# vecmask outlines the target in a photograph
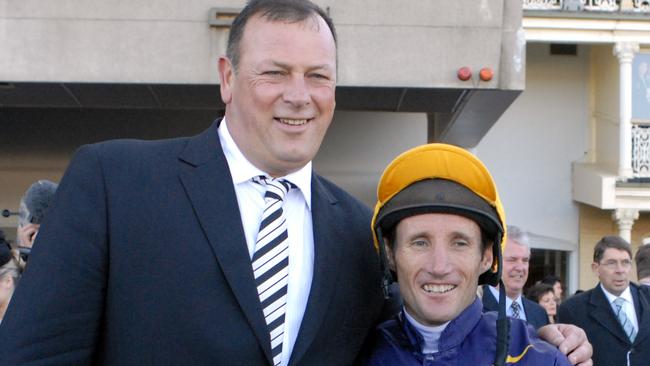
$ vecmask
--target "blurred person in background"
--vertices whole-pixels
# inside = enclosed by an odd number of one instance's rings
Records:
[[[17,243],[22,258],[26,261],[36,238],[42,222],[55,194],[58,184],[48,180],[38,180],[27,189],[20,202],[17,235]]]
[[[557,306],[558,306],[556,294],[552,285],[541,282],[536,284],[527,291],[527,298],[538,303],[540,305],[545,309],[548,316],[549,322],[551,324],[555,323],[555,319],[557,312]]]
[[[565,300],[558,309],[558,322],[573,324],[583,328],[593,346],[593,361],[595,366],[616,366],[620,365],[637,366],[648,366],[650,358],[650,300],[647,291],[642,291],[641,287],[629,281],[633,265],[631,245],[624,239],[618,236],[605,236],[595,245],[592,266],[593,273],[598,276],[599,282],[594,288]]]
[[[563,287],[560,278],[554,275],[546,275],[541,281],[541,283],[547,284],[552,286],[556,299],[558,306],[561,302],[563,298]]]
[[[18,255],[17,251],[13,250],[10,245],[5,239],[4,232],[0,231],[0,323],[1,323],[16,286],[23,270],[23,264]]]
[[[507,228],[507,239],[505,248],[503,254],[503,270],[502,281],[505,287],[506,295],[505,303],[507,316],[524,320],[537,329],[548,324],[548,317],[546,311],[535,302],[528,299],[523,295],[523,290],[529,274],[530,246],[529,238],[527,232],[516,226],[509,225]],[[499,287],[483,285],[483,311],[498,311]]]
[[[643,285],[650,288],[650,244],[643,244],[637,251],[634,258],[635,259],[637,275],[639,285]]]

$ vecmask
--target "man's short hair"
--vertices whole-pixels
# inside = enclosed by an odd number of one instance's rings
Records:
[[[511,225],[507,225],[507,235],[508,239],[515,241],[520,244],[530,249],[530,242],[529,237],[527,231],[524,230],[517,226]]]
[[[596,264],[600,262],[603,256],[606,249],[611,248],[626,251],[629,255],[631,259],[632,256],[631,245],[624,239],[619,236],[604,236],[601,240],[596,243],[594,250],[593,260]]]
[[[330,30],[336,45],[337,40],[335,28],[333,23],[326,11],[310,1],[304,0],[251,0],[247,4],[234,20],[231,26],[228,41],[226,55],[231,62],[234,70],[236,73],[241,56],[240,43],[243,36],[245,27],[249,19],[256,15],[259,15],[269,21],[278,22],[299,23],[311,17],[319,17],[323,18]]]
[[[650,244],[646,244],[641,246],[637,251],[634,258],[635,260],[637,271],[637,278],[640,279],[650,277]]]

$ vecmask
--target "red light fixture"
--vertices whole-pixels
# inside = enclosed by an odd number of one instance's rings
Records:
[[[488,67],[485,67],[481,69],[479,73],[479,76],[482,81],[489,81],[493,79],[494,73],[492,69]]]
[[[466,66],[465,66],[458,69],[457,74],[458,79],[465,81],[469,80],[472,76],[472,72],[470,68]]]

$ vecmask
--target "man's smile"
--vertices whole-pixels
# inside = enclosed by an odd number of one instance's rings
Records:
[[[300,126],[305,124],[312,119],[300,119],[280,118],[273,118],[277,121],[283,124],[294,126]]]
[[[420,287],[425,291],[424,292],[437,294],[438,293],[445,293],[451,291],[457,287],[457,285],[449,284],[425,284]]]

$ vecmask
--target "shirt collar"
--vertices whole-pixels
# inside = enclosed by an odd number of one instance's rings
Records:
[[[433,353],[438,352],[438,345],[440,337],[443,331],[447,326],[450,322],[445,322],[444,324],[437,326],[429,326],[422,324],[414,318],[409,314],[406,308],[403,308],[403,313],[407,321],[418,331],[422,338],[420,341],[421,352],[426,353]]]
[[[511,307],[509,306],[513,303],[511,302],[517,302],[523,310],[523,306],[522,297],[520,293],[517,298],[513,300],[507,296],[506,297],[506,308]],[[499,288],[491,286],[488,286],[492,294],[495,298],[497,303],[499,302]]]
[[[613,294],[606,290],[604,286],[600,282],[600,286],[602,290],[607,298],[610,304],[613,304],[614,300],[615,300],[619,297],[623,298],[623,299],[632,304],[633,304],[633,301],[631,291],[629,286],[622,292],[620,296],[617,296]]]
[[[438,341],[438,352],[442,352],[456,347],[461,344],[474,329],[476,325],[480,320],[482,316],[482,302],[476,297],[473,302],[466,308],[455,318],[446,323]],[[416,327],[404,314],[404,308],[398,317],[402,324],[402,328],[407,336],[410,344],[417,352],[422,353],[424,346],[424,339]]]
[[[226,120],[224,116],[218,129],[218,133],[222,148],[228,164],[233,181],[235,185],[241,184],[250,181],[252,177],[263,175],[268,176],[268,174],[255,166],[247,159],[238,147],[228,129]],[[310,160],[304,167],[281,178],[286,179],[298,187],[309,209],[311,209],[311,190],[312,164]]]

